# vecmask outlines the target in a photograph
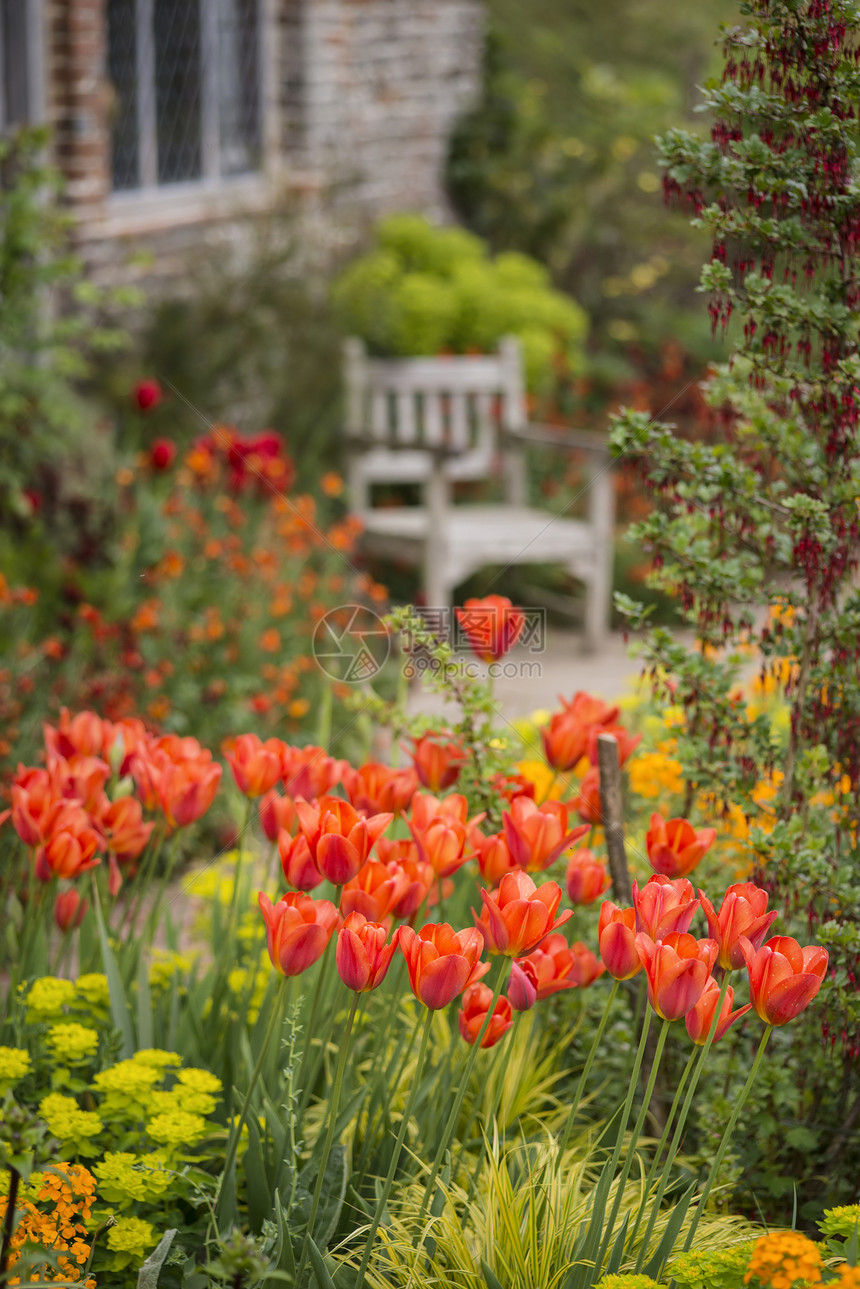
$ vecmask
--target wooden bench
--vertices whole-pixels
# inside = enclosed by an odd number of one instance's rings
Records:
[[[515,338],[503,339],[496,354],[388,360],[369,359],[360,340],[345,341],[346,425],[351,501],[363,524],[363,547],[369,553],[422,567],[427,605],[449,608],[456,585],[486,565],[559,563],[585,585],[585,630],[589,647],[598,648],[608,628],[612,582],[614,492],[607,444],[589,433],[527,425],[520,348]],[[559,517],[528,505],[525,451],[528,442],[586,452],[588,463],[586,519]],[[505,501],[501,504],[454,504],[450,496],[453,482],[485,480],[501,474]],[[373,506],[373,485],[420,483],[423,505]]]

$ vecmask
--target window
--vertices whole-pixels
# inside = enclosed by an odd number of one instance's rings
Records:
[[[113,92],[111,115],[113,188],[126,191],[191,181],[216,180],[259,170],[261,161],[260,0],[108,0],[108,74]]]
[[[0,132],[18,125],[38,119],[41,115],[39,108],[39,12],[36,0],[0,0]]]

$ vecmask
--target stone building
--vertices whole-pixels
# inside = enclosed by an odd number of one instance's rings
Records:
[[[277,208],[289,193],[323,193],[364,218],[397,209],[417,209],[444,216],[443,163],[449,128],[477,90],[481,64],[482,18],[480,0],[0,0],[0,131],[26,119],[51,124],[55,159],[65,176],[81,249],[96,274],[115,278],[133,251],[154,251],[161,276],[180,273],[191,249],[238,230],[253,214]]]

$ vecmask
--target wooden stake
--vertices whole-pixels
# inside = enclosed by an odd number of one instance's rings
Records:
[[[614,896],[617,903],[623,907],[632,905],[632,891],[624,841],[621,778],[621,771],[617,740],[612,734],[598,734],[597,742],[601,805],[601,810],[606,839],[609,866]]]

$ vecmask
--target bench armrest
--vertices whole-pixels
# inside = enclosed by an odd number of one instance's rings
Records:
[[[608,462],[611,457],[607,438],[586,430],[535,423],[528,423],[521,432],[509,433],[506,437],[512,445],[518,443],[524,446],[531,444],[541,446],[554,447],[564,450],[574,449],[586,452]]]

